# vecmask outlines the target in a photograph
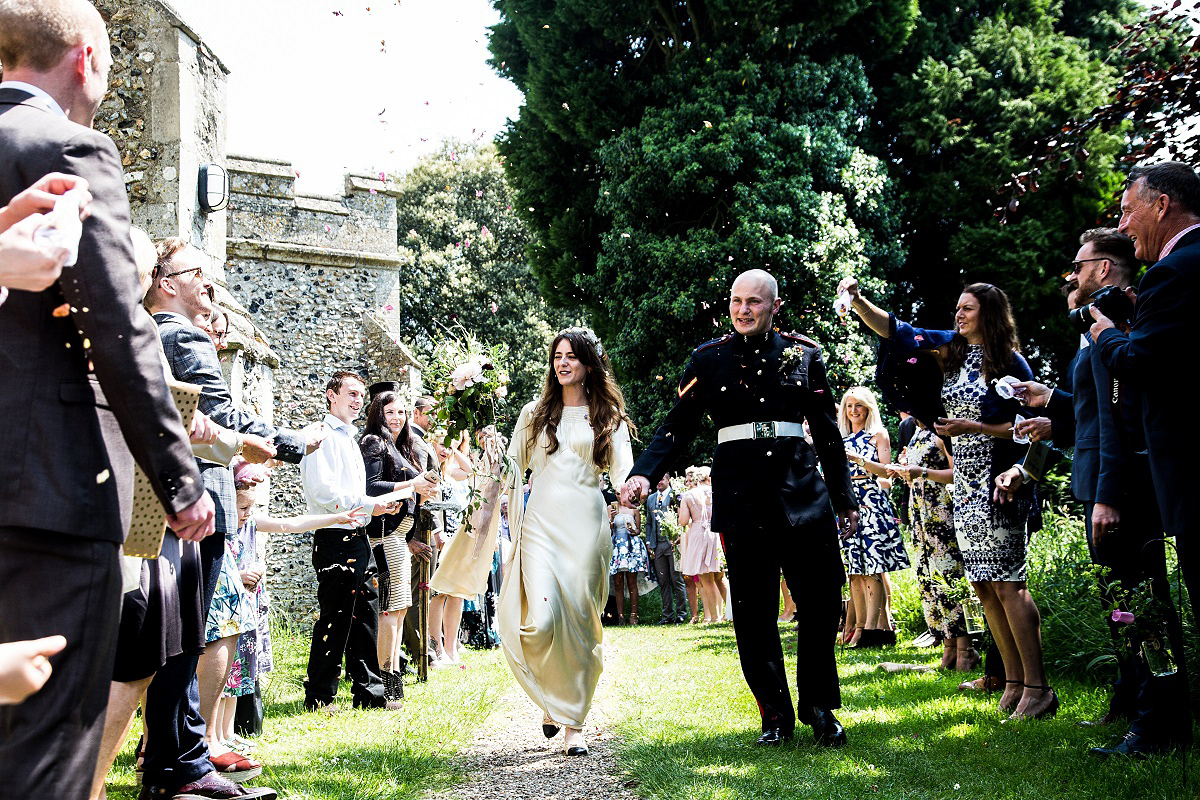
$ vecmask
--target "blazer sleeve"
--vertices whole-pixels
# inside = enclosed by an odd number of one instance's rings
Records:
[[[1051,420],[1052,428],[1052,439],[1056,447],[1063,450],[1074,447],[1076,425],[1073,394],[1056,388],[1052,393],[1045,408],[1045,415]]]
[[[165,324],[160,330],[163,347],[175,378],[201,387],[199,409],[220,425],[238,432],[257,435],[272,441],[276,447],[278,459],[297,464],[304,455],[304,440],[298,432],[280,429],[266,423],[257,417],[236,408],[221,370],[217,354],[210,338],[200,328],[178,324]]]
[[[1176,263],[1159,263],[1149,269],[1141,281],[1133,326],[1129,336],[1114,328],[1104,330],[1096,340],[1102,362],[1115,377],[1122,378],[1150,379],[1161,365],[1176,357],[1183,342],[1189,341],[1189,326],[1193,293],[1181,268],[1185,264],[1181,261]],[[1190,263],[1191,268],[1200,267],[1200,263]]]
[[[647,478],[653,486],[658,480],[688,447],[699,431],[704,411],[702,397],[701,374],[694,354],[684,371],[677,390],[677,399],[664,421],[656,431],[654,437],[640,455],[629,473]]]
[[[120,160],[113,142],[98,132],[85,131],[65,146],[57,170],[87,179],[93,199],[90,218],[83,223],[77,266],[65,269],[59,283],[71,308],[72,321],[79,329],[88,359],[110,405],[130,452],[151,483],[166,512],[175,514],[196,502],[205,493],[187,435],[166,383],[155,341],[156,331],[138,301],[140,293],[130,236],[129,208]]]
[[[809,380],[808,406],[804,412],[833,507],[838,511],[857,510],[858,503],[852,488],[848,462],[844,443],[836,422],[836,408],[829,385],[826,370],[819,352],[813,350],[808,370]]]

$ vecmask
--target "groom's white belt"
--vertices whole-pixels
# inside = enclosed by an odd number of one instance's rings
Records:
[[[724,427],[717,431],[718,443],[740,440],[788,437],[804,437],[804,432],[802,423],[777,421],[754,422]]]

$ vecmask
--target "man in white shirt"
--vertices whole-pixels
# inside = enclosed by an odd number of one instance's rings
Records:
[[[351,680],[354,707],[385,707],[384,689],[377,658],[378,594],[375,584],[376,567],[364,528],[346,524],[314,531],[312,563],[317,573],[320,616],[313,632],[305,686],[305,709],[318,711],[331,705],[336,697],[343,654]],[[326,394],[329,411],[322,422],[328,435],[320,449],[300,460],[300,470],[309,514],[342,513],[360,507],[374,515],[395,512],[397,504],[377,505],[366,493],[366,472],[353,423],[364,406],[365,382],[355,373],[338,370],[327,383]]]

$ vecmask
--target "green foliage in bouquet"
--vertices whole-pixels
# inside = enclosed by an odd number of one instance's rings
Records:
[[[439,427],[445,429],[444,445],[449,446],[465,431],[473,433],[502,420],[509,379],[506,365],[508,354],[507,346],[500,344],[486,346],[461,325],[448,330],[448,336],[435,345],[426,375],[428,383],[437,402],[436,415]]]

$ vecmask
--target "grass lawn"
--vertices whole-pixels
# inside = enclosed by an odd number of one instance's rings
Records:
[[[337,702],[344,709],[335,715],[304,712],[302,681],[308,656],[308,640],[285,631],[274,633],[275,672],[264,694],[266,721],[254,755],[264,763],[264,774],[251,785],[269,785],[279,790],[282,796],[328,800],[398,800],[422,796],[428,790],[450,787],[462,778],[460,764],[451,757],[473,740],[473,729],[486,718],[513,680],[499,650],[466,652],[469,669],[438,670],[426,684],[407,683],[405,708],[399,711],[353,711],[348,682],[343,681]],[[134,732],[109,775],[109,797],[115,800],[134,800],[137,795],[133,769],[133,751],[140,728],[140,717]]]
[[[1180,799],[1200,797],[1200,770],[1192,767],[1189,788],[1183,787],[1180,759],[1163,757],[1146,762],[1100,761],[1085,754],[1088,747],[1103,744],[1124,731],[1079,727],[1077,721],[1098,718],[1108,703],[1104,689],[1064,679],[1052,679],[1064,702],[1056,720],[1008,723],[995,708],[996,698],[956,692],[959,673],[885,674],[873,668],[880,659],[934,664],[940,652],[908,648],[839,655],[844,707],[838,716],[848,728],[849,746],[838,751],[816,748],[808,728],[800,728],[794,745],[768,750],[751,745],[760,727],[756,707],[742,679],[730,624],[606,629],[606,669],[612,684],[605,710],[616,728],[621,766],[639,797],[667,800],[758,798],[943,798],[993,800],[1012,798]],[[428,684],[408,684],[406,707],[397,712],[351,710],[347,683],[338,699],[346,709],[334,716],[302,712],[302,681],[308,641],[282,631],[275,639],[277,670],[265,695],[267,718],[257,754],[267,767],[258,782],[276,787],[283,796],[332,800],[417,798],[463,780],[463,762],[452,757],[471,742],[473,731],[503,699],[513,682],[499,651],[466,651],[467,670],[438,670]],[[125,800],[136,798],[132,762],[134,734],[109,777],[110,797]],[[786,635],[785,649],[794,648],[794,635]]]
[[[994,708],[998,698],[956,692],[959,673],[884,673],[874,668],[882,660],[935,664],[941,649],[844,652],[838,656],[844,708],[837,714],[848,730],[849,746],[836,751],[813,746],[810,728],[798,729],[795,745],[766,750],[751,745],[759,730],[758,710],[740,675],[731,624],[708,627],[622,628],[606,632],[613,643],[606,667],[612,674],[620,706],[613,710],[624,767],[644,798],[861,798],[1072,798],[1163,798],[1200,797],[1200,771],[1189,762],[1190,787],[1184,788],[1180,758],[1160,757],[1147,762],[1099,761],[1085,752],[1125,731],[1080,727],[1076,722],[1100,717],[1108,703],[1103,689],[1067,680],[1052,679],[1064,703],[1055,720],[1009,722]],[[795,633],[783,639],[793,675]]]

